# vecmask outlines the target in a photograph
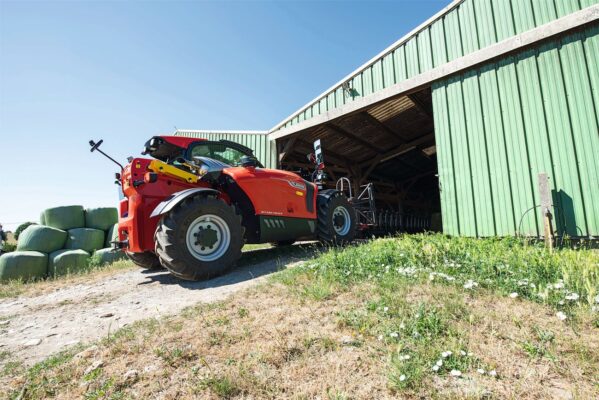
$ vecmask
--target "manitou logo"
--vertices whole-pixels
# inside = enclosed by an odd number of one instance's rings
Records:
[[[306,190],[306,185],[302,183],[293,181],[286,181],[290,184],[289,185],[297,189],[302,190]]]
[[[265,219],[264,221],[267,227],[270,228],[279,228],[284,229],[285,227],[285,223],[283,220],[277,219]]]

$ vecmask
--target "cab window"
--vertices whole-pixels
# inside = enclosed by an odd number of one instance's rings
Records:
[[[190,153],[191,157],[206,157],[223,162],[234,167],[240,165],[242,157],[246,155],[246,154],[236,149],[221,144],[211,143],[203,144],[205,143],[200,143],[193,146]]]

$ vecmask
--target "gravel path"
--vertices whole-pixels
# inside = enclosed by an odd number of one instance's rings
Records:
[[[203,302],[212,302],[224,299],[231,294],[260,282],[269,274],[285,265],[298,260],[290,256],[282,257],[278,255],[264,261],[252,263],[235,269],[227,275],[203,282],[190,282],[179,280],[165,271],[153,272],[138,270],[124,272],[89,283],[63,287],[51,293],[32,297],[20,297],[0,300],[0,352],[9,352],[12,360],[18,359],[28,366],[42,360],[54,353],[77,344],[96,340],[137,320],[174,314],[188,306]],[[257,250],[264,253],[269,250]]]

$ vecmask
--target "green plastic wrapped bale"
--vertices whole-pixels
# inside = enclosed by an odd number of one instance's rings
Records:
[[[31,225],[24,230],[19,236],[17,247],[17,251],[36,251],[45,253],[49,253],[63,248],[67,237],[67,232],[62,230],[46,226],[38,225]]]
[[[7,253],[0,256],[0,281],[17,280],[27,280],[45,277],[47,273],[48,257],[46,254],[35,251],[17,251],[15,252]]]
[[[126,254],[122,251],[114,251],[110,248],[105,248],[96,251],[92,257],[93,261],[93,264],[100,265],[111,264],[117,261],[126,259]]]
[[[68,235],[65,247],[67,249],[81,249],[91,253],[95,250],[100,249],[104,247],[104,231],[90,228],[76,228],[68,230]]]
[[[82,206],[65,206],[61,207],[51,208],[44,211],[44,219],[45,225],[60,229],[66,230],[85,227],[85,214]]]
[[[118,224],[115,224],[111,226],[107,232],[105,243],[105,247],[112,247],[111,241],[118,241]]]
[[[106,231],[118,221],[118,216],[117,209],[112,207],[108,207],[102,208],[87,209],[85,213],[85,227],[89,228],[98,229]]]
[[[48,274],[51,276],[59,276],[77,272],[85,269],[89,266],[90,254],[83,250],[77,249],[75,250],[59,250],[49,254],[48,261]]]
[[[45,216],[43,211],[40,215],[40,225],[46,225],[45,220]]]

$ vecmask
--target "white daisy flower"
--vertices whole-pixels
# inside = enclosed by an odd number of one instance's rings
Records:
[[[483,369],[477,369],[477,372],[480,374],[485,374],[485,370]]]
[[[396,332],[391,332],[390,335],[391,337],[396,338],[400,335]]]
[[[462,356],[466,356],[467,354],[465,351],[461,350],[460,353]]]
[[[575,301],[579,299],[579,295],[576,293],[572,292],[565,296],[565,298],[566,300]]]
[[[385,312],[387,312],[389,309],[389,307],[384,307],[383,310]]]
[[[432,370],[436,372],[438,371],[440,367],[438,365],[434,365],[432,368]]]
[[[462,375],[461,371],[454,369],[452,369],[450,373],[452,376],[457,377],[461,376]]]
[[[567,315],[563,312],[560,311],[556,313],[557,318],[562,321],[566,320],[567,319]]]
[[[401,381],[405,381],[406,377],[404,374],[402,374],[399,379]]]
[[[489,373],[489,375],[495,377],[497,374],[495,370],[491,370]]]
[[[464,285],[463,287],[466,289],[472,289],[478,286],[478,283],[472,280],[468,280]]]
[[[514,292],[513,292],[508,296],[513,299],[514,299],[518,297],[518,293]]]
[[[438,360],[436,363],[436,366],[441,367],[443,365],[443,361],[442,360]]]

